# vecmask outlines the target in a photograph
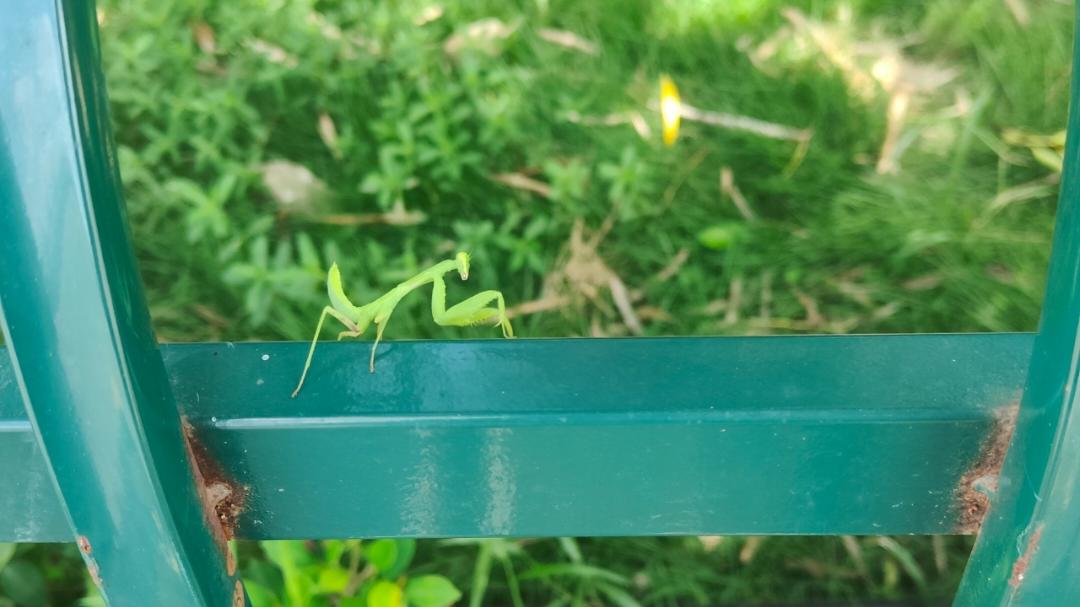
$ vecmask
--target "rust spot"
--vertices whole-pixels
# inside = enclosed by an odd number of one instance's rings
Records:
[[[94,583],[100,588],[102,587],[102,581],[98,564],[92,556],[92,547],[88,538],[84,535],[78,535],[76,544],[83,555],[87,566],[88,571]]]
[[[227,546],[226,549],[226,563],[227,573],[230,577],[236,574],[237,567],[237,563],[235,554],[232,549]]]
[[[1019,405],[1015,403],[996,410],[994,425],[982,445],[978,455],[961,478],[956,492],[955,505],[957,511],[957,525],[955,531],[960,534],[974,534],[978,532],[985,516],[998,489],[1000,472],[1014,433]]]
[[[181,420],[187,453],[192,465],[198,495],[202,504],[205,518],[226,560],[226,564],[230,576],[234,574],[236,569],[235,557],[226,542],[234,538],[236,523],[242,511],[248,492],[247,488],[232,481],[225,473],[220,464],[211,457],[208,451],[198,438],[194,428],[185,417]]]
[[[94,583],[99,589],[103,589],[102,577],[101,579],[99,567],[95,560],[88,557],[86,560],[88,571]]]
[[[1012,568],[1012,572],[1009,583],[1013,588],[1019,588],[1023,581],[1033,556],[1038,549],[1043,529],[1043,525],[1040,524],[1031,534],[1028,540],[1027,545],[1022,555],[1017,559]]]
[[[245,607],[244,595],[244,591],[243,586],[241,581],[237,580],[234,587],[234,592],[232,600],[232,607]]]

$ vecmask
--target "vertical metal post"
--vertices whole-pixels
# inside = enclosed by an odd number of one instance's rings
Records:
[[[226,570],[226,560],[198,495],[178,412],[155,341],[128,236],[101,72],[94,4],[77,0],[1,0],[0,5],[0,202],[0,301],[7,340],[22,397],[65,504],[71,528],[91,572],[111,606],[243,605],[242,587]]]
[[[998,487],[954,604],[962,607],[1080,605],[1080,464],[1080,396],[1077,391],[1080,378],[1080,75],[1077,71],[1080,41],[1074,43],[1073,77],[1067,147],[1054,243],[1040,328],[1035,340],[1027,386],[1012,443],[999,480]]]

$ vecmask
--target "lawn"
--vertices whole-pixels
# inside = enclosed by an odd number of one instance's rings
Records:
[[[504,292],[518,336],[716,335],[720,334],[1029,331],[1037,324],[1055,208],[1069,89],[1073,10],[1070,2],[1047,0],[927,0],[780,2],[775,0],[444,2],[110,0],[99,3],[102,51],[129,216],[156,331],[162,341],[308,339],[325,299],[325,270],[336,260],[353,301],[367,302],[427,266],[464,249],[473,255],[469,282],[450,281],[450,302],[487,288]],[[352,541],[240,543],[241,565],[255,607],[295,604],[388,607],[407,598],[413,606],[432,607],[454,600],[471,605],[695,605],[891,599],[947,600],[959,582],[972,540],[950,537],[532,539],[475,541]],[[0,604],[70,604],[85,594],[85,580],[75,547],[20,546],[0,575]],[[489,326],[447,330],[432,323],[427,296],[417,293],[399,305],[385,338],[497,337]],[[690,107],[671,146],[663,142],[658,90],[665,75]]]

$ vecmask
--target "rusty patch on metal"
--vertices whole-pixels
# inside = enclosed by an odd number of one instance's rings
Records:
[[[234,592],[232,600],[232,607],[245,607],[244,592],[243,586],[241,581],[237,580],[234,587]]]
[[[181,419],[187,453],[190,460],[199,498],[203,508],[205,519],[225,557],[229,576],[235,575],[236,566],[235,557],[226,542],[234,538],[236,525],[248,494],[247,488],[232,481],[226,474],[218,462],[211,457],[208,451],[198,438],[194,428],[186,418]]]
[[[981,446],[979,454],[961,478],[956,493],[957,525],[955,531],[960,534],[974,534],[978,532],[997,492],[1000,472],[1014,433],[1019,406],[1015,403],[995,410],[993,427]]]
[[[94,583],[99,589],[103,589],[103,582],[100,573],[99,567],[96,560],[92,559],[86,559],[88,571]]]
[[[92,579],[99,589],[102,588],[102,581],[98,564],[92,555],[92,546],[86,535],[79,535],[77,538],[77,545],[80,551],[83,555],[90,575]]]
[[[1023,581],[1033,556],[1037,552],[1043,529],[1043,525],[1040,524],[1031,534],[1029,538],[1025,549],[1021,556],[1017,559],[1012,568],[1012,573],[1008,584],[1014,588],[1019,588]]]

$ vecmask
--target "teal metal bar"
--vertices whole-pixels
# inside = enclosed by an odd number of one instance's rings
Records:
[[[995,411],[1019,398],[1032,340],[1028,334],[452,341],[389,342],[381,349],[376,374],[367,373],[367,343],[321,344],[307,384],[297,400],[289,397],[307,351],[304,343],[180,344],[162,347],[175,396],[216,462],[250,492],[238,530],[239,537],[256,539],[401,536],[624,535],[744,533],[950,533],[958,526],[956,486],[993,427]],[[21,515],[15,501],[0,513],[0,538],[14,531],[2,522]],[[17,408],[0,404],[1,423],[18,424]],[[38,537],[52,539],[65,532],[40,523]]]
[[[127,233],[103,87],[93,2],[0,1],[0,204],[0,301],[13,376],[70,525],[67,537],[76,539],[92,575],[111,606],[243,605],[242,587],[227,573],[224,554],[210,533],[188,458],[179,416],[153,336]],[[41,497],[41,461],[12,462],[32,469],[29,475],[13,475],[39,490],[39,496],[25,496],[28,509]],[[47,515],[19,532],[34,539],[37,524],[56,524],[56,506],[49,506]],[[23,439],[4,453],[29,454],[28,442]]]
[[[998,481],[999,490],[978,539],[955,603],[958,607],[1080,605],[1080,493],[1080,278],[1080,76],[1076,69],[1080,55],[1080,36],[1074,42],[1074,66],[1066,153],[1053,248],[1040,327],[1034,343],[1027,384],[1015,436]],[[1076,20],[1080,24],[1080,4]]]

